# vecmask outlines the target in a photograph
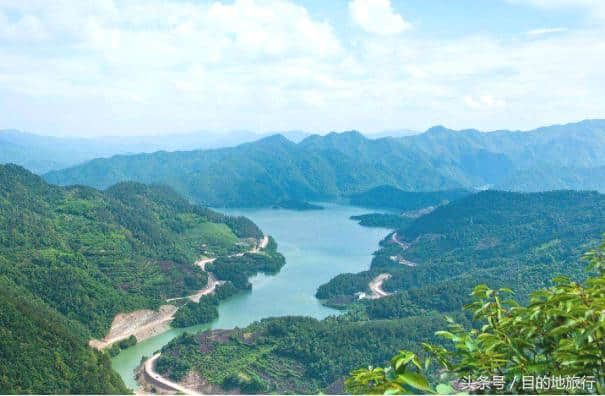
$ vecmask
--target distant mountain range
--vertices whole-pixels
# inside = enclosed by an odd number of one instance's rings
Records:
[[[476,130],[454,131],[441,126],[434,127],[419,135],[394,138],[369,139],[356,131],[309,136],[297,144],[279,134],[234,147],[218,149],[114,156],[106,159],[96,159],[71,168],[48,173],[44,177],[50,182],[60,184],[84,184],[103,189],[124,180],[167,184],[197,202],[213,206],[264,206],[288,199],[301,200],[328,200],[337,199],[382,185],[391,185],[406,191],[432,191],[461,188],[473,189],[496,188],[511,190],[532,191],[559,189],[605,189],[605,120],[587,120],[577,123],[545,127],[526,132],[510,131],[480,132]]]
[[[227,133],[221,133],[202,131],[183,134],[178,134],[151,136],[111,136],[92,138],[81,138],[42,136],[16,130],[0,130],[0,164],[11,163],[23,166],[33,172],[40,174],[76,165],[95,158],[109,157],[119,154],[149,153],[159,151],[170,151],[206,149],[233,146],[243,143],[253,141],[268,135],[263,135],[248,131],[234,131]],[[310,134],[300,131],[281,132],[291,140],[298,142]]]

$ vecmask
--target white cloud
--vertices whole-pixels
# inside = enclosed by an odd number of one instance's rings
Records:
[[[604,117],[605,87],[605,44],[602,30],[571,30],[553,34],[517,35],[510,39],[495,38],[487,34],[425,38],[402,35],[361,34],[345,37],[327,21],[316,18],[302,6],[285,0],[237,0],[228,3],[220,2],[145,0],[30,1],[0,0],[0,128],[15,127],[43,133],[64,132],[76,134],[136,134],[194,130],[229,130],[233,129],[272,130],[305,129],[315,131],[356,129],[371,131],[406,127],[420,130],[437,123],[454,127],[521,128],[592,117]],[[353,17],[353,4],[381,4],[391,17],[372,18],[393,33],[407,23],[393,12],[388,1],[367,3],[350,2]]]
[[[495,98],[490,95],[482,95],[476,98],[467,94],[464,98],[464,102],[471,108],[476,109],[489,109],[501,107],[505,106],[506,104],[504,100]]]
[[[547,28],[533,29],[526,32],[529,35],[535,36],[538,35],[548,34],[555,33],[559,33],[568,31],[568,29],[559,27],[560,28]]]
[[[367,32],[382,35],[388,35],[397,34],[407,29],[411,28],[411,24],[405,21],[401,15],[395,13],[391,5],[390,0],[352,0],[349,4],[349,10],[353,21],[360,26]]]

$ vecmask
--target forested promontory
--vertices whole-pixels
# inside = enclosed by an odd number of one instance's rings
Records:
[[[125,392],[122,382],[111,370],[106,356],[87,347],[87,342],[91,337],[102,338],[106,333],[115,315],[140,309],[156,308],[168,298],[184,297],[207,286],[208,275],[193,263],[201,256],[219,256],[245,253],[264,235],[253,222],[243,217],[230,217],[190,203],[169,188],[128,182],[118,184],[104,191],[82,186],[57,187],[16,165],[0,166],[0,274],[2,306],[0,313],[0,331],[2,341],[0,348],[0,393],[84,393]],[[30,363],[45,368],[37,373],[31,373]]]
[[[367,291],[368,281],[382,272],[392,275],[384,284],[384,289],[394,295],[370,302],[370,316],[377,318],[399,317],[403,312],[412,313],[424,312],[427,308],[446,312],[468,301],[470,292],[477,283],[485,283],[491,287],[514,287],[521,298],[526,297],[530,291],[548,285],[549,275],[567,275],[579,280],[584,274],[578,259],[590,246],[598,241],[605,227],[605,195],[595,192],[559,191],[539,193],[518,193],[485,191],[456,200],[412,221],[385,238],[380,249],[375,253],[369,270],[358,274],[341,274],[318,288],[317,297],[342,303],[355,301],[355,293]]]
[[[179,381],[191,371],[224,390],[237,390],[247,393],[319,393],[344,393],[343,381],[352,370],[370,366],[385,365],[397,350],[405,349],[417,354],[424,354],[423,342],[445,347],[449,341],[434,332],[448,328],[447,314],[466,329],[473,328],[472,312],[461,310],[464,305],[473,301],[472,291],[479,283],[494,288],[510,288],[515,290],[514,300],[527,305],[531,293],[544,287],[552,287],[557,276],[568,276],[574,283],[594,274],[585,270],[586,264],[581,255],[597,245],[605,228],[605,196],[595,192],[559,191],[543,193],[516,193],[485,191],[456,200],[412,221],[385,238],[368,271],[357,274],[341,274],[318,290],[318,296],[347,309],[342,315],[320,320],[300,317],[270,318],[224,334],[203,333],[177,338],[163,348],[156,368],[165,376]],[[358,299],[357,292],[366,291],[371,280],[383,272],[392,276],[384,282],[384,289],[391,295],[374,299]]]
[[[404,191],[398,188],[387,185],[383,185],[360,193],[351,195],[349,199],[353,205],[371,208],[379,208],[396,209],[403,212],[415,211],[429,207],[436,207],[467,195],[472,192],[462,189],[428,192],[416,192]]]

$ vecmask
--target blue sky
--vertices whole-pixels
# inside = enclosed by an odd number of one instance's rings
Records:
[[[0,0],[0,128],[15,128],[43,134],[82,136],[159,134],[203,130],[225,132],[245,129],[259,132],[289,130],[320,132],[356,129],[368,133],[398,129],[422,130],[439,123],[453,128],[522,129],[589,118],[605,118],[605,0],[248,0],[214,1],[176,0]]]

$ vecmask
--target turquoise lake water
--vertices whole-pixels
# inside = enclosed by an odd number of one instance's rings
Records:
[[[348,217],[370,212],[362,208],[331,204],[322,204],[326,209],[318,211],[300,211],[265,209],[238,209],[220,210],[226,213],[250,217],[265,233],[274,237],[278,244],[278,250],[286,257],[286,264],[278,274],[273,276],[259,275],[252,278],[253,291],[235,296],[221,303],[219,310],[219,319],[210,324],[181,329],[175,329],[141,342],[123,351],[112,359],[112,366],[122,377],[127,386],[134,390],[137,386],[133,373],[144,355],[148,357],[172,339],[184,332],[195,332],[206,329],[242,327],[260,319],[274,316],[303,315],[322,318],[339,312],[322,306],[314,296],[317,287],[343,272],[358,272],[369,268],[372,253],[378,249],[378,242],[389,232],[384,229],[362,227]]]

